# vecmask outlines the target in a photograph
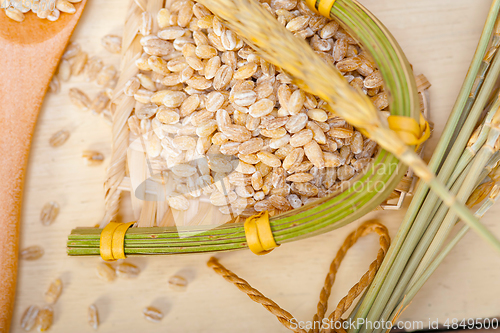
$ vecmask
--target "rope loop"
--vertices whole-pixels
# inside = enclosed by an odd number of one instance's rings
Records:
[[[312,323],[313,328],[308,332],[298,326],[295,317],[281,307],[273,301],[254,288],[246,281],[227,269],[214,257],[210,258],[207,265],[229,282],[233,283],[239,290],[245,293],[255,302],[260,304],[270,312],[277,317],[278,321],[287,328],[295,332],[306,333],[329,333],[333,332],[340,333],[345,333],[342,324],[342,316],[351,306],[354,301],[373,280],[388,250],[390,243],[390,237],[387,228],[383,225],[375,220],[371,220],[366,222],[352,233],[348,235],[331,264],[320,295],[320,299],[317,306],[317,312],[314,316]],[[335,309],[328,318],[329,323],[339,323],[340,325],[332,325],[329,327],[321,327],[327,311],[328,302],[338,269],[348,250],[356,243],[358,239],[372,233],[378,233],[380,248],[375,259],[370,265],[368,270],[355,285],[351,288],[346,296],[340,301]],[[261,215],[268,215],[261,213],[252,219],[259,219]]]

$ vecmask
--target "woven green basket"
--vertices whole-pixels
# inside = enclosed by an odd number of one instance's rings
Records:
[[[393,155],[384,150],[380,150],[375,157],[373,166],[355,180],[357,186],[352,186],[342,192],[335,193],[302,207],[270,218],[270,224],[276,243],[280,244],[324,233],[345,225],[365,215],[383,202],[395,188],[408,169]],[[337,0],[331,12],[372,57],[376,63],[383,77],[385,87],[390,99],[389,109],[392,115],[412,117],[418,121],[420,107],[416,85],[412,70],[404,54],[391,34],[375,16],[357,2],[352,0]],[[217,227],[209,226],[130,228],[125,237],[124,251],[128,255],[165,254],[180,254],[225,251],[247,248],[243,222],[225,224]],[[69,235],[67,245],[69,255],[99,255],[99,240],[102,229],[94,228],[77,228]]]

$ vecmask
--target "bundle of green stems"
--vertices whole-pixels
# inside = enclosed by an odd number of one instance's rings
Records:
[[[499,197],[500,187],[494,183],[500,181],[500,138],[500,99],[496,87],[500,71],[500,56],[498,50],[500,43],[500,25],[498,19],[500,0],[494,0],[492,5],[477,49],[465,80],[446,126],[428,166],[460,202],[465,203],[471,208],[482,202],[481,206],[474,213],[480,219]],[[356,322],[395,321],[401,313],[409,304],[415,295],[451,250],[469,230],[469,226],[465,225],[450,239],[450,233],[460,221],[455,213],[448,208],[424,182],[419,182],[413,198],[391,247],[379,271],[370,287],[351,315],[351,319]],[[349,333],[381,332],[381,330],[363,326],[349,329]]]

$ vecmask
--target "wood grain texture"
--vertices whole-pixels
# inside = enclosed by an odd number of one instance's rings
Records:
[[[21,246],[42,245],[47,253],[37,262],[20,262],[20,272],[12,332],[22,332],[18,319],[30,304],[43,305],[43,291],[53,279],[61,276],[65,289],[55,308],[55,320],[51,332],[92,332],[86,321],[87,307],[94,302],[98,308],[102,323],[98,332],[146,332],[150,333],[221,332],[288,332],[273,317],[206,266],[209,255],[130,258],[144,270],[137,280],[118,280],[108,285],[96,277],[95,268],[100,258],[68,258],[65,253],[66,238],[71,229],[78,226],[92,226],[101,221],[104,208],[103,189],[105,166],[87,168],[81,160],[82,149],[93,149],[102,151],[108,160],[110,155],[110,127],[102,120],[71,106],[67,94],[69,88],[79,86],[93,98],[100,89],[79,79],[63,85],[63,91],[58,95],[50,95],[45,99],[35,133],[28,172],[22,217]],[[476,46],[491,0],[440,0],[360,0],[366,7],[373,11],[397,38],[417,73],[424,73],[432,84],[430,91],[432,118],[436,125],[434,135],[429,146],[431,150],[440,134],[460,88]],[[280,246],[268,256],[258,257],[246,250],[218,255],[224,264],[300,320],[309,320],[316,311],[316,303],[330,263],[345,237],[364,221],[374,217],[381,218],[393,237],[405,212],[401,211],[374,212],[361,221],[324,235]],[[429,319],[444,321],[448,318],[474,318],[500,315],[500,257],[471,232],[460,242],[402,316],[402,320],[422,320],[426,325]],[[108,33],[119,33],[129,4],[120,0],[90,1],[74,37],[90,55],[106,54],[105,62],[119,65],[119,58],[105,53],[99,38]],[[364,272],[373,258],[365,254],[377,252],[375,235],[359,241],[347,255],[333,287],[330,305],[332,309]],[[40,209],[49,199],[61,203],[61,213],[53,226],[45,227],[39,221]],[[70,129],[71,136],[67,143],[57,150],[48,145],[49,136],[61,128]],[[178,273],[185,275],[190,281],[186,292],[174,292],[168,288],[167,281],[170,276]],[[165,318],[157,325],[142,319],[141,310],[151,304],[165,312]],[[495,206],[482,221],[500,237],[499,206]],[[130,211],[125,210],[121,218],[127,222]]]
[[[19,222],[23,192],[24,179],[32,136],[45,92],[64,49],[85,5],[83,1],[74,15],[62,15],[59,22],[42,21],[31,13],[21,24],[6,17],[3,11],[0,15],[0,53],[2,57],[0,64],[0,157],[0,178],[2,185],[0,196],[0,232],[2,239],[0,246],[0,291],[0,332],[8,331],[13,309],[14,294],[16,286]]]

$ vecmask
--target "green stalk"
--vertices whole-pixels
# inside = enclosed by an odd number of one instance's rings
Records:
[[[409,261],[392,293],[380,316],[381,320],[386,320],[383,318],[390,318],[391,313],[393,312],[405,290],[407,287],[408,282],[411,278],[415,269],[418,267],[420,258],[425,254],[426,248],[424,242],[419,242],[415,250],[415,252],[409,259]],[[465,179],[466,176],[465,173],[459,177],[457,181],[451,189],[451,193],[457,193],[461,184]],[[436,217],[434,217],[434,221],[438,220],[440,211],[438,211]],[[470,171],[470,165],[466,170],[466,171]],[[375,330],[372,332],[380,332],[380,330]],[[429,227],[430,229],[432,226],[432,222]],[[419,255],[420,251],[423,254]]]
[[[414,272],[420,264],[422,259],[427,251],[438,230],[441,226],[448,211],[447,207],[438,203],[434,208],[431,215],[430,223],[427,227],[416,248],[411,255],[409,261],[405,266],[404,271],[400,277],[396,287],[394,289],[382,315],[383,320],[392,312],[393,307],[400,298],[407,286],[410,279],[414,279],[419,274]],[[478,173],[484,173],[484,168],[485,164],[491,165],[491,158],[487,156],[478,156],[474,160],[473,166],[470,163],[464,172],[463,165],[457,165],[454,174],[460,176],[450,178],[448,182],[448,187],[452,186],[451,193],[457,193],[459,188],[463,187],[463,184],[468,181],[470,185],[476,187]],[[497,98],[487,115],[479,136],[474,144],[465,150],[460,160],[471,155],[471,151],[477,150],[477,148],[468,149],[477,145],[485,145],[486,137],[490,136],[491,123],[495,115],[500,112],[500,104]],[[484,179],[485,175],[479,175],[480,179]],[[460,179],[455,183],[456,177]],[[468,191],[463,188],[462,191]],[[466,176],[469,178],[465,181]]]
[[[435,195],[445,203],[445,205],[473,229],[487,242],[500,253],[500,241],[483,225],[477,219],[461,200],[451,194],[440,179],[432,174],[423,160],[417,155],[413,149],[402,144],[398,144],[396,140],[396,135],[390,130],[382,128],[374,128],[370,137],[382,146],[392,152],[402,160],[406,165],[411,166],[416,175],[420,178],[421,181],[427,183]],[[500,56],[495,59],[499,74],[500,72]],[[460,143],[462,135],[462,133],[456,142]],[[392,142],[392,150],[390,150],[390,142]],[[485,92],[482,89],[480,96]],[[465,128],[470,124],[466,124],[463,128]],[[483,88],[487,89],[487,84]]]
[[[494,0],[490,9],[487,20],[472,62],[458,98],[449,118],[444,131],[429,164],[429,168],[436,172],[441,164],[462,114],[467,114],[469,110],[466,109],[469,96],[477,77],[489,43],[498,14],[500,7],[500,0]],[[427,185],[421,183],[417,188],[413,199],[400,228],[390,248],[388,253],[368,291],[365,299],[358,310],[354,319],[365,318],[368,314],[381,290],[382,286],[402,247],[417,215],[429,190]],[[357,333],[361,328],[349,329],[349,333]],[[385,293],[389,293],[391,288],[386,288]]]
[[[456,220],[455,216],[445,205],[441,205],[438,212],[434,217],[432,221],[425,231],[404,269],[404,271],[397,281],[397,285],[392,292],[390,298],[386,303],[380,318],[385,321],[398,300],[401,296],[409,281],[413,276],[418,276],[425,264],[432,259],[448,235]],[[458,200],[465,202],[472,192],[476,185],[479,178],[492,157],[494,152],[490,144],[495,143],[498,138],[498,133],[495,135],[489,135],[488,141],[479,152],[468,172],[465,173],[466,177],[462,184],[458,183],[460,189],[457,195]],[[493,111],[498,112],[498,109]]]
[[[500,135],[500,131],[497,130],[490,134],[487,142],[480,151],[462,187],[457,195],[458,200],[465,203],[465,202],[474,189],[476,183],[480,172],[484,169],[490,159],[496,151],[494,147]],[[441,248],[443,244],[457,220],[456,215],[449,210],[446,216],[428,249],[426,254],[422,259],[419,267],[416,272],[417,276],[435,256],[439,248]],[[469,225],[469,227],[474,228],[473,226]]]
[[[405,298],[399,302],[401,303],[394,307],[394,311],[389,318],[393,319],[397,316],[397,309],[406,307],[429,278],[444,259],[459,241],[463,238],[470,228],[466,224],[452,239],[446,246],[425,270],[421,275],[417,276],[416,281],[410,285],[408,290],[405,293]],[[500,189],[497,184],[492,192],[494,195],[489,197],[477,211],[475,215],[481,217],[493,206],[500,196],[497,194]]]
[[[498,151],[488,162],[487,166],[482,170],[479,176],[476,181],[474,188],[477,188],[487,177],[493,167],[499,162],[500,158],[500,154]],[[414,263],[418,266],[422,258],[429,246],[431,241],[433,240],[432,236],[427,238],[426,237],[426,242],[423,242],[422,246],[416,249],[415,253],[419,255],[419,260]],[[474,167],[470,164],[469,168],[465,169],[460,178],[459,183],[460,187],[464,182],[465,178],[469,173],[469,170]],[[440,225],[438,224],[435,226],[431,224],[428,229],[430,235],[435,235]],[[418,276],[418,272],[412,272],[410,281],[405,285],[410,286],[414,284],[416,279]],[[446,210],[445,208],[438,218],[437,216],[435,220],[443,220],[446,214]],[[476,211],[476,216],[478,216]],[[408,287],[405,288],[408,289]]]
[[[477,97],[485,78],[486,74],[489,69],[492,60],[496,53],[497,53],[500,46],[500,21],[497,21],[494,30],[494,34],[489,48],[485,55],[480,67],[471,92],[468,98],[465,106],[465,110],[470,110],[472,107]],[[457,127],[460,128],[466,119],[466,115],[463,114]],[[458,132],[455,132],[451,142],[455,140],[458,135]]]
[[[423,285],[443,260],[447,256],[451,250],[463,237],[470,228],[466,224],[457,234],[436,258],[424,273],[420,276],[416,282],[405,295],[404,300],[400,302],[400,304],[396,305],[395,309],[397,309],[402,306],[403,308],[409,304],[409,303],[414,297],[417,292]],[[394,310],[388,318],[397,318],[397,311],[398,310]]]
[[[427,252],[428,248],[447,213],[449,209],[444,205],[440,205],[439,209],[431,221],[423,236],[416,247],[404,269],[404,270],[386,305],[381,315],[381,319],[386,320],[389,316],[401,298],[409,283],[411,283],[411,279],[419,274],[414,272],[419,266],[422,259]],[[484,170],[484,165],[479,169],[473,169],[479,166],[478,163],[468,164],[451,188],[451,193],[457,193],[467,181],[468,175],[470,179],[470,175],[476,173],[476,178],[473,186],[477,187],[477,170],[479,170],[479,179],[484,179],[487,174]],[[477,157],[474,162],[479,159]]]
[[[473,134],[473,136],[469,142],[465,150],[460,158],[454,171],[450,178],[451,180],[455,180],[460,174],[463,170],[463,167],[469,163],[477,153],[486,141],[487,137],[489,133],[491,122],[495,113],[489,111],[496,110],[500,108],[500,99],[497,94],[497,96],[495,100],[490,107],[488,112],[479,129],[480,131],[477,137]]]

